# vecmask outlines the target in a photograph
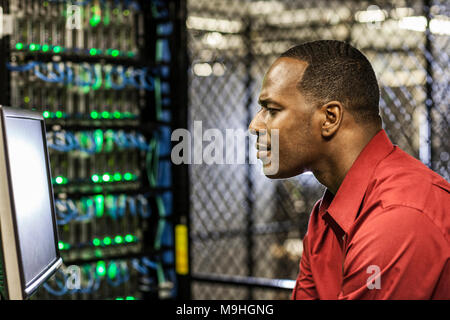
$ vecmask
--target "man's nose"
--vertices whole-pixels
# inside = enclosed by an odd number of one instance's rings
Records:
[[[257,113],[250,123],[248,128],[250,133],[256,135],[261,135],[266,133],[267,129],[266,125],[265,124],[262,120],[260,114],[261,113]]]

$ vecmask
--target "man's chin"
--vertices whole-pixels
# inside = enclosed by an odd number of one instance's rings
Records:
[[[298,171],[299,170],[294,171],[288,170],[281,170],[280,168],[272,166],[269,164],[265,165],[263,165],[263,172],[266,177],[270,179],[286,179],[294,177],[306,172],[308,172],[308,170]]]
[[[271,165],[272,164],[266,164],[268,165],[263,165],[263,172],[266,177],[272,179],[283,179],[291,177],[291,176],[279,170],[279,168]]]

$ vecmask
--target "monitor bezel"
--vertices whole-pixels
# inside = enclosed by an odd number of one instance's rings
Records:
[[[13,199],[13,195],[12,182],[10,172],[11,169],[7,142],[8,136],[6,128],[6,124],[7,118],[12,118],[30,120],[35,120],[40,122],[43,143],[45,151],[44,151],[47,172],[47,176],[50,199],[50,203],[53,228],[54,233],[55,259],[48,264],[43,270],[27,283],[25,284],[24,269],[18,235],[17,220],[14,203],[10,200],[9,207],[10,205],[11,220],[13,228],[15,253],[17,260],[18,273],[20,278],[20,285],[21,297],[12,297],[10,298],[25,299],[31,296],[41,284],[51,276],[59,267],[63,263],[58,246],[59,237],[58,233],[56,217],[54,196],[52,182],[51,170],[47,145],[45,121],[43,117],[39,112],[11,107],[0,106],[0,116],[3,145],[3,152],[5,156],[6,175],[8,182],[8,191],[10,199]],[[10,296],[8,282],[8,277],[7,270],[5,270],[6,282],[5,280],[6,292]]]

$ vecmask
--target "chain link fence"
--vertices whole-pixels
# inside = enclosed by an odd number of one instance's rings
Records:
[[[381,92],[380,109],[385,129],[393,142],[449,180],[449,84],[450,3],[444,0],[424,1],[333,1],[329,0],[311,1],[279,0],[258,1],[230,0],[188,0],[188,51],[190,59],[189,80],[189,127],[192,132],[194,121],[202,121],[203,130],[216,128],[223,132],[227,129],[247,129],[249,122],[258,109],[257,100],[264,74],[278,55],[293,46],[303,42],[321,39],[346,40],[361,50],[370,60],[377,75]],[[324,189],[310,173],[284,180],[270,180],[264,177],[258,165],[217,165],[195,164],[190,166],[191,194],[191,251],[193,276],[201,274],[243,276],[277,279],[295,279],[310,212],[316,200],[322,196]],[[288,299],[291,291],[245,285],[193,281],[193,299]],[[254,156],[251,149],[248,154],[249,159]]]

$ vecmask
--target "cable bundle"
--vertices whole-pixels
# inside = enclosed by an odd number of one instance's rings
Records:
[[[129,268],[126,261],[110,261],[107,266],[104,261],[99,261],[95,266],[89,264],[79,268],[79,272],[70,272],[70,275],[65,272],[61,269],[59,269],[51,281],[44,283],[43,288],[49,293],[55,296],[62,296],[66,294],[85,293],[91,294],[97,291],[100,287],[102,281],[105,277],[109,286],[116,287],[127,282],[130,278]],[[55,283],[57,288],[50,285],[51,282]]]
[[[65,225],[72,221],[84,222],[94,219],[95,217],[100,218],[105,214],[114,220],[124,217],[127,211],[132,216],[139,216],[145,219],[151,216],[152,211],[146,196],[140,194],[133,196],[122,194],[117,195],[99,195],[84,197],[78,200],[66,199],[55,199],[55,206],[58,225]]]
[[[115,66],[85,63],[70,65],[66,63],[33,61],[23,65],[15,65],[8,63],[6,65],[9,70],[15,72],[28,72],[32,71],[36,77],[46,82],[53,83],[58,83],[97,90],[102,86],[107,89],[121,90],[129,86],[139,89],[150,91],[155,90],[155,79],[151,74],[158,70],[150,70],[146,67],[140,68],[121,66]]]
[[[74,132],[62,130],[60,131],[51,131],[47,132],[47,144],[50,149],[62,152],[79,151],[91,154],[103,152],[111,152],[119,150],[137,150],[148,151],[152,150],[152,145],[147,144],[145,137],[140,132],[134,132],[128,133],[123,130],[113,131],[115,130],[108,130],[104,131],[99,129],[94,131],[80,131]]]

